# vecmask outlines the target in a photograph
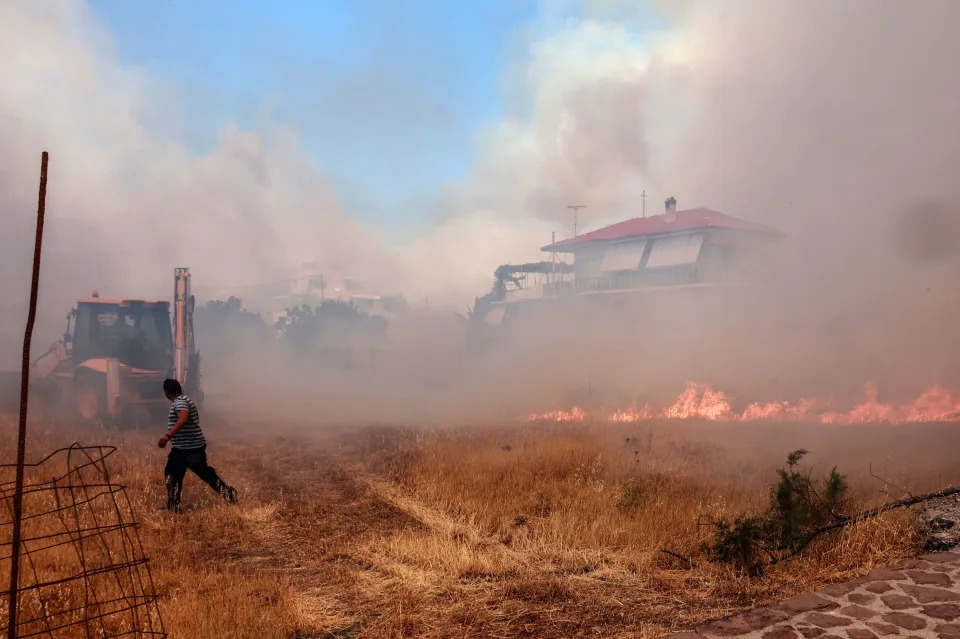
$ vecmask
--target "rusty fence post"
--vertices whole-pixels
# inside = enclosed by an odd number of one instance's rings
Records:
[[[26,430],[30,365],[30,350],[36,313],[38,290],[47,179],[48,154],[45,150],[42,154],[36,231],[29,307],[23,345],[23,355],[21,369],[21,385],[15,491],[13,503],[13,516],[9,598],[8,629],[8,639],[16,639],[18,635],[17,622],[19,583],[19,569],[23,499]]]

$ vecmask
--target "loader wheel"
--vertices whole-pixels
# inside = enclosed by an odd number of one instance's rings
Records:
[[[78,417],[84,422],[92,422],[101,417],[104,403],[100,389],[94,384],[90,382],[80,382],[76,388],[75,393],[75,406]]]

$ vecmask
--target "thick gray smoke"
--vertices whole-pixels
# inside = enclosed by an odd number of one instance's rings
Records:
[[[597,385],[644,386],[700,374],[743,394],[851,393],[867,379],[910,393],[934,383],[958,383],[956,323],[960,306],[953,286],[960,271],[960,194],[954,174],[960,163],[960,140],[952,134],[960,108],[960,85],[956,84],[960,46],[949,27],[960,20],[960,6],[950,0],[911,3],[837,2],[782,3],[757,1],[661,3],[673,26],[636,44],[626,3],[588,2],[588,16],[533,44],[528,72],[536,79],[529,103],[534,122],[517,132],[504,124],[489,137],[488,163],[478,165],[474,189],[497,194],[512,173],[524,177],[502,197],[505,204],[525,202],[532,214],[555,217],[569,201],[588,204],[582,215],[618,219],[637,214],[643,188],[655,203],[675,194],[682,209],[701,205],[772,225],[788,233],[773,264],[759,276],[761,294],[701,312],[694,330],[669,320],[660,332],[626,322],[613,333],[583,322],[552,340],[542,328],[557,320],[543,316],[536,337],[519,340],[547,386],[577,377]]]
[[[957,321],[960,311],[954,283],[960,271],[960,190],[954,174],[960,165],[960,138],[953,134],[960,109],[960,43],[950,31],[960,20],[960,4],[951,0],[769,2],[761,0],[658,2],[668,27],[645,33],[629,2],[586,1],[581,18],[535,24],[507,78],[509,115],[477,132],[477,162],[467,178],[437,194],[435,224],[407,246],[396,247],[350,218],[283,124],[259,135],[228,128],[215,148],[197,157],[157,106],[163,93],[141,72],[118,65],[102,29],[80,0],[19,3],[0,1],[0,55],[7,63],[0,95],[0,213],[3,217],[0,356],[15,352],[24,304],[39,151],[52,151],[49,235],[42,312],[58,322],[70,299],[95,285],[129,295],[165,295],[172,266],[190,265],[198,286],[265,281],[310,258],[380,280],[413,298],[458,308],[486,291],[498,263],[534,260],[554,229],[562,238],[572,231],[568,204],[585,204],[580,228],[637,215],[644,190],[649,214],[658,212],[664,197],[677,196],[680,209],[703,206],[775,226],[787,233],[773,264],[761,273],[759,293],[707,310],[649,309],[661,324],[623,322],[618,313],[584,316],[571,313],[534,316],[484,355],[458,360],[463,335],[431,326],[405,349],[419,353],[417,380],[336,378],[323,404],[349,403],[349,418],[362,418],[355,407],[377,401],[379,415],[474,414],[492,406],[503,412],[557,400],[567,391],[585,387],[630,392],[702,376],[744,395],[851,392],[870,379],[909,392],[933,383],[959,384]],[[670,313],[702,312],[695,323],[671,321]],[[299,370],[296,391],[306,397],[314,387]],[[278,363],[271,378],[287,382]]]
[[[120,67],[111,53],[109,34],[103,33],[84,3],[72,1],[31,3],[3,2],[0,6],[0,54],[6,62],[0,98],[0,139],[5,152],[0,159],[0,208],[3,216],[4,337],[22,322],[31,249],[40,150],[51,151],[47,241],[45,245],[42,318],[64,317],[71,299],[98,287],[105,294],[168,297],[173,266],[192,266],[206,282],[242,283],[277,277],[304,252],[320,250],[332,264],[350,260],[358,270],[386,257],[355,251],[367,234],[343,216],[327,184],[310,169],[293,135],[279,127],[263,137],[227,128],[215,148],[198,157],[187,153],[187,142],[169,134],[173,127],[156,110],[163,91],[133,69]]]
[[[306,156],[293,130],[279,124],[255,134],[230,126],[221,131],[217,145],[199,155],[191,151],[192,141],[181,137],[170,89],[116,60],[110,36],[83,0],[47,0],[29,3],[0,1],[0,56],[4,61],[4,80],[0,92],[0,209],[5,227],[0,243],[3,293],[0,304],[0,362],[16,359],[26,306],[40,151],[51,152],[40,333],[56,336],[72,299],[99,288],[104,295],[168,298],[173,267],[191,266],[197,289],[214,289],[225,297],[233,286],[287,279],[304,262],[316,262],[321,269],[377,282],[381,289],[462,308],[486,284],[493,268],[516,252],[532,251],[550,235],[535,224],[506,225],[504,213],[478,207],[431,229],[406,248],[390,243],[379,230],[365,227],[344,211],[327,181]]]

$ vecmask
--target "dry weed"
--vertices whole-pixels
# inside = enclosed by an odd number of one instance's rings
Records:
[[[433,429],[388,428],[289,433],[217,423],[208,425],[211,463],[242,492],[239,508],[226,507],[194,477],[186,480],[184,517],[173,517],[157,510],[163,503],[161,476],[164,457],[148,434],[68,431],[51,426],[38,431],[29,449],[37,452],[76,440],[120,445],[112,469],[117,480],[128,486],[160,593],[165,623],[174,638],[252,637],[652,637],[857,575],[917,551],[910,512],[901,511],[852,526],[815,544],[802,558],[773,567],[760,579],[700,559],[699,548],[708,531],[698,521],[762,508],[776,468],[791,449],[812,449],[816,470],[826,470],[838,459],[862,505],[887,499],[871,472],[890,478],[890,484],[924,490],[956,481],[960,464],[943,449],[956,450],[958,436],[939,427],[865,430],[718,424],[566,425]],[[694,567],[659,552],[662,547],[693,558]]]

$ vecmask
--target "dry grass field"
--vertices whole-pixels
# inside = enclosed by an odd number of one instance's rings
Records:
[[[654,637],[859,574],[917,552],[911,511],[899,511],[853,527],[812,547],[802,558],[776,566],[758,579],[700,560],[699,545],[709,532],[698,520],[762,509],[776,469],[792,449],[807,447],[815,474],[837,463],[847,475],[859,504],[868,505],[901,496],[899,485],[917,492],[960,481],[960,429],[935,425],[834,427],[793,425],[666,422],[637,425],[545,424],[435,428],[333,428],[251,423],[211,414],[206,421],[210,462],[242,492],[240,507],[225,506],[191,474],[185,482],[185,514],[177,517],[161,512],[164,453],[156,447],[156,433],[111,433],[35,424],[29,448],[31,458],[70,441],[116,444],[120,449],[110,460],[115,479],[128,487],[159,591],[164,621],[173,638],[443,637]],[[2,423],[2,461],[12,460],[12,421]],[[667,549],[698,560],[694,568],[658,550]]]

